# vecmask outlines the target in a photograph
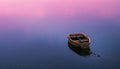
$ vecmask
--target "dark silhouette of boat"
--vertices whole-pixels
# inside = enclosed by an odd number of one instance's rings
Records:
[[[91,52],[89,47],[86,49],[82,49],[72,45],[73,44],[68,43],[68,47],[77,54],[81,56],[89,56],[93,53]]]
[[[89,45],[91,41],[90,39],[86,34],[82,33],[76,33],[74,34],[69,34],[68,37],[68,42],[72,45],[79,48],[84,49],[89,48]]]

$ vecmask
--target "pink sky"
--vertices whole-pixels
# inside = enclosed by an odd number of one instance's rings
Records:
[[[4,15],[7,16],[11,15],[14,16],[14,15],[21,16],[38,17],[44,18],[45,17],[67,17],[65,16],[70,17],[75,16],[79,14],[80,16],[81,14],[94,15],[100,17],[106,18],[110,18],[114,17],[119,14],[120,10],[120,0],[0,0],[0,17],[1,15],[4,16]]]
[[[70,21],[71,19],[68,20],[69,22],[64,22],[66,21],[60,22],[55,19],[56,18],[61,19],[65,17],[65,18],[72,17],[73,19],[77,19],[78,17],[78,20],[89,21],[90,17],[91,19],[93,15],[94,16],[93,19],[97,17],[99,19],[111,19],[120,21],[120,17],[119,19],[120,13],[120,0],[0,0],[0,28],[2,31],[7,30],[23,29],[27,34],[30,34],[31,31],[34,27],[37,31],[38,30],[45,32],[50,32],[54,30],[54,31],[60,27],[60,30],[62,26],[63,28],[63,24],[60,23],[64,23],[64,27],[72,27],[74,25],[74,21],[73,23],[70,23]],[[18,18],[14,18],[14,16],[22,17],[24,19]],[[50,17],[51,18],[52,18],[55,20],[50,22],[49,21]],[[43,18],[44,21],[48,21],[48,22],[39,22],[40,20],[42,21]],[[85,26],[89,24],[91,22],[87,22]],[[81,21],[81,25],[84,25],[84,21],[83,24]],[[88,20],[86,19],[88,16]],[[85,18],[83,17],[86,16]],[[46,19],[47,17],[48,19]],[[93,23],[92,25],[94,25]],[[45,17],[45,20],[44,19]]]

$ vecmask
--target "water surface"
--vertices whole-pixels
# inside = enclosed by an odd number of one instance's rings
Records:
[[[116,0],[103,0],[105,1],[97,0],[90,0],[92,1],[84,0],[86,1],[80,0],[72,0],[68,1],[68,0],[64,1],[62,0],[58,1],[52,0],[49,1],[45,0],[46,1],[40,0],[41,1],[35,0],[16,1],[14,0],[9,1],[7,0],[3,0],[5,1],[0,1],[1,5],[0,10],[1,8],[0,15],[0,69],[81,69],[79,68],[86,69],[118,69],[120,68],[119,63],[120,65],[120,53],[119,55],[120,49],[120,41],[119,43],[120,37],[120,31],[119,33],[120,25],[120,7],[119,9],[120,5],[119,6],[120,1]],[[91,53],[85,56],[77,53],[69,48],[68,44],[67,35],[70,33],[75,33],[78,32],[83,32],[87,34],[91,39],[92,41],[90,45],[90,51]]]

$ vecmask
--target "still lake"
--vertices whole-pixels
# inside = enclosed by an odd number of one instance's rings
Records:
[[[16,27],[9,25],[10,28],[7,27],[8,29],[5,28],[1,29],[0,36],[0,69],[81,69],[79,68],[86,69],[102,69],[100,68],[107,69],[118,69],[120,68],[119,63],[120,65],[120,53],[119,55],[120,49],[120,40],[119,42],[120,36],[119,28],[120,30],[120,24],[118,23],[114,23],[113,21],[107,20],[102,21],[102,20],[95,21],[91,21],[91,20],[87,22],[88,21],[71,20],[67,20],[66,18],[66,21],[59,20],[55,21],[57,20],[33,21],[31,21],[32,22],[34,22],[34,25],[28,26],[30,27],[24,25],[22,26],[19,25]],[[83,32],[87,34],[91,39],[92,41],[90,45],[90,50],[92,53],[92,54],[85,56],[78,54],[69,48],[68,45],[67,35],[70,33],[74,33],[75,32]],[[0,20],[5,23],[9,23],[16,22],[15,20],[10,19],[10,20],[5,21]],[[28,22],[30,23],[30,21],[26,21],[22,21],[24,22]],[[91,23],[88,25],[86,24]],[[49,25],[46,24],[48,23]]]

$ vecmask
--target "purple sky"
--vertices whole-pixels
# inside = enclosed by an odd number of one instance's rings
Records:
[[[35,18],[39,17],[43,18],[50,17],[73,17],[79,14],[80,15],[84,14],[98,16],[96,17],[108,18],[112,18],[118,15],[120,11],[120,1],[118,0],[0,0],[0,16],[21,16]]]
[[[72,19],[78,21],[76,20],[83,21],[81,20],[89,22],[85,24],[93,23],[88,21],[91,20],[95,20],[97,17],[97,19],[110,20],[116,21],[117,23],[120,22],[120,0],[0,0],[0,28],[5,30],[5,29],[9,30],[10,29],[16,29],[21,28],[25,30],[30,30],[37,26],[41,29],[42,29],[46,30],[49,26],[51,30],[59,27],[60,25],[62,28],[63,23],[65,27],[69,25],[69,27],[73,26],[74,25],[71,21]],[[65,22],[65,21],[66,19],[68,19],[68,21],[69,22]],[[58,22],[60,21],[60,20],[64,22]],[[85,23],[80,23],[83,24]],[[53,22],[52,20],[53,18]]]

